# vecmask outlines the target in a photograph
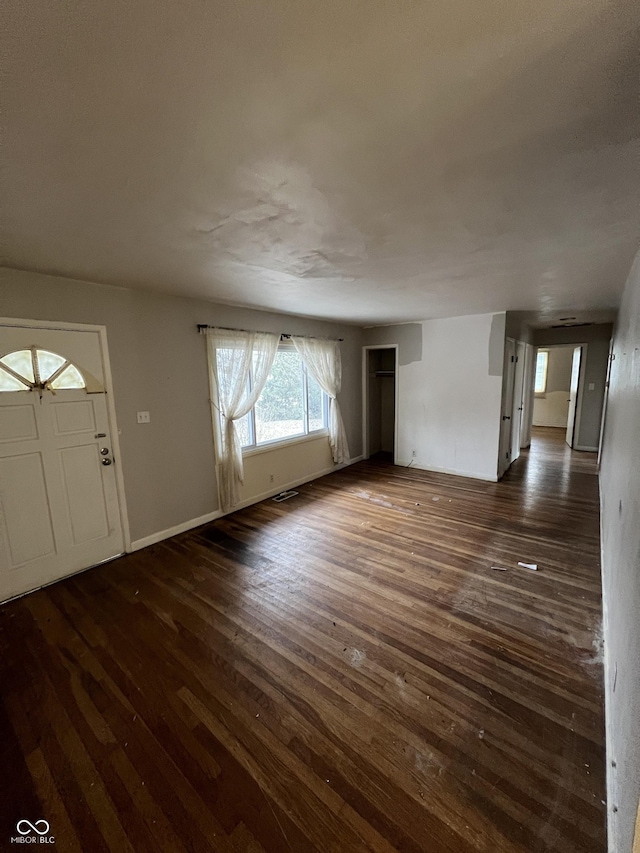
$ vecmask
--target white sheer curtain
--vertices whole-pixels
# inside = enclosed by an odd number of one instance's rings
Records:
[[[337,341],[293,336],[292,340],[308,371],[317,382],[330,399],[329,422],[329,437],[334,463],[341,463],[349,460],[349,452],[346,434],[337,398],[341,388],[342,376],[341,358],[339,345]]]
[[[262,392],[275,358],[280,339],[280,335],[268,333],[207,329],[209,362],[213,395],[212,404],[219,412],[219,420],[214,411],[214,424],[220,424],[216,431],[217,473],[223,510],[228,511],[238,502],[239,486],[244,480],[242,448],[237,428],[237,421],[246,415],[254,405]]]

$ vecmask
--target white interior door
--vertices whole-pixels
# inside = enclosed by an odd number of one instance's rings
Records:
[[[573,355],[570,388],[569,406],[566,433],[566,442],[570,447],[574,447],[575,433],[575,427],[577,404],[581,368],[582,348],[583,347],[579,346],[574,348]]]
[[[533,411],[534,387],[535,359],[535,348],[529,344],[525,344],[524,374],[523,383],[524,387],[523,394],[523,406],[521,426],[520,441],[521,449],[531,446],[531,434]]]
[[[42,336],[39,330],[0,327],[0,601],[26,592],[122,553],[124,543],[107,405],[101,363],[100,342],[97,333],[48,330]],[[45,381],[46,371],[56,366],[52,354],[71,362],[80,377],[67,382],[64,375]],[[83,365],[74,355],[93,350],[85,388],[59,387],[84,382]],[[35,361],[43,375],[28,374],[26,351],[36,347]],[[34,387],[25,387],[18,377],[26,378]],[[9,390],[18,383],[22,390]],[[48,351],[48,357],[37,355]]]
[[[516,349],[514,340],[507,338],[505,346],[505,355],[503,377],[503,384],[499,450],[498,477],[502,476],[511,464],[511,437],[512,433],[511,424],[513,412],[515,366]]]
[[[514,381],[514,389],[511,422],[511,441],[510,464],[520,456],[521,440],[521,430],[524,402],[525,351],[525,343],[518,341],[515,344]]]

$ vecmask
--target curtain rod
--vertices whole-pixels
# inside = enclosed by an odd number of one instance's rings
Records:
[[[211,326],[207,324],[197,324],[198,333],[202,334],[206,329],[219,329],[225,331],[248,332],[255,332],[258,330],[250,330],[227,327],[223,327]],[[297,335],[297,337],[304,337],[313,339],[330,340],[335,340],[339,342],[343,342],[344,338],[339,338],[335,339],[326,337],[303,335]],[[280,339],[289,339],[294,336],[289,333],[280,333]]]

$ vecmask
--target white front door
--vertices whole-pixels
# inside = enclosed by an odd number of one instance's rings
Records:
[[[123,553],[124,544],[112,445],[103,379],[98,334],[88,332],[58,332],[58,336],[48,329],[44,336],[36,329],[6,329],[0,326],[0,389],[19,384],[21,376],[41,387],[24,387],[20,390],[0,390],[0,602]],[[67,373],[49,383],[43,380],[56,363],[52,353],[72,362],[73,368],[88,379],[85,388],[59,387],[80,384],[77,374]],[[42,377],[29,374],[25,352],[42,344],[40,354]],[[74,350],[92,364],[86,373]]]
[[[574,348],[573,355],[570,388],[570,393],[568,415],[566,434],[566,442],[570,447],[574,447],[575,428],[576,414],[581,365],[582,347],[579,346]]]

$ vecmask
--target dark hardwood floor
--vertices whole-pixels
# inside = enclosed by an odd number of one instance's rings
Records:
[[[0,607],[2,791],[0,849],[11,849],[17,819],[48,820],[58,851],[236,851],[282,853],[371,851],[524,853],[605,851],[604,767],[598,488],[594,454],[571,453],[555,430],[536,430],[532,444],[498,485],[375,463],[361,463],[302,487],[298,497],[282,504],[267,501]],[[518,560],[537,562],[539,572],[516,567]]]

